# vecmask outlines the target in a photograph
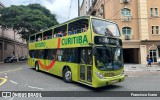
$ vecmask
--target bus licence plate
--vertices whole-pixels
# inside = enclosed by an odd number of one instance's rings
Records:
[[[117,81],[118,80],[115,80],[111,81],[111,83],[116,83]]]

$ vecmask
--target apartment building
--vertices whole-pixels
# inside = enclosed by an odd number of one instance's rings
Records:
[[[146,58],[148,54],[150,56],[153,63],[156,63],[158,58],[160,57],[160,0],[92,0],[90,9],[88,10],[87,14],[107,19],[114,21],[118,23],[121,35],[122,41],[123,39],[124,58],[124,62],[127,63],[137,63],[146,64]],[[84,4],[86,3],[81,3]]]
[[[0,28],[0,62],[4,62],[3,61],[6,57],[14,55],[18,57],[18,58],[22,56],[26,56],[28,53],[28,49],[26,41],[22,39],[20,35],[13,31],[12,29],[6,30]],[[0,1],[0,9],[3,9],[5,7]]]

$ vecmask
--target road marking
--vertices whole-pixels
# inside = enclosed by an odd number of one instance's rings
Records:
[[[21,70],[23,68],[18,68],[16,69],[5,71],[0,72],[1,73],[6,73],[14,71]]]
[[[13,100],[15,98],[13,97],[8,100]]]
[[[30,88],[38,89],[43,90],[45,89],[42,88],[30,86],[27,86]]]
[[[14,84],[19,84],[17,82],[10,80],[10,82]]]
[[[0,80],[2,80],[2,82],[0,84],[0,86],[4,84],[7,80],[6,78],[0,78]]]
[[[6,79],[9,77],[5,76]]]

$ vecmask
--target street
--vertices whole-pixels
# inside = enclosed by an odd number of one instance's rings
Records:
[[[2,84],[0,83],[0,92],[1,91],[159,91],[160,89],[160,72],[155,72],[153,75],[153,72],[150,72],[151,74],[143,74],[143,76],[137,76],[133,77],[133,73],[131,77],[130,76],[126,76],[126,78],[124,82],[115,84],[110,86],[103,87],[96,89],[77,83],[73,82],[74,83],[65,83],[62,79],[62,78],[52,75],[48,74],[44,72],[37,72],[33,69],[30,69],[27,64],[27,62],[19,62],[17,63],[7,63],[5,64],[1,63],[0,66],[0,82],[4,79],[6,80],[6,82]],[[136,72],[137,74],[143,72]]]

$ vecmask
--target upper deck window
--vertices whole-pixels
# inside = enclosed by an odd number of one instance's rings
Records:
[[[31,35],[33,36],[30,36],[30,43],[35,42],[35,35]]]
[[[93,31],[97,34],[106,35],[107,36],[116,37],[120,36],[119,33],[118,26],[115,24],[111,22],[109,22],[102,20],[96,19],[92,19]]]
[[[36,34],[36,41],[41,41],[42,39],[42,33],[38,33],[40,34]]]
[[[81,19],[77,20],[73,22],[69,23],[68,34],[69,35],[81,33],[86,32],[88,29],[88,19]]]
[[[48,30],[43,33],[43,40],[53,39],[52,38],[52,29]]]
[[[61,37],[66,36],[67,32],[67,25],[61,25],[63,26],[56,27],[54,30],[54,38],[59,37]]]

